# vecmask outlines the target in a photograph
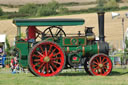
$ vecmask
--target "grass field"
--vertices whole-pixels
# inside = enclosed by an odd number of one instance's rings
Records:
[[[0,85],[128,85],[128,69],[113,69],[112,73],[108,76],[90,76],[84,72],[64,72],[59,74],[59,75],[51,77],[36,77],[29,73],[27,74],[23,73],[17,74],[13,74],[9,73],[7,74],[3,73],[5,74],[0,74]]]

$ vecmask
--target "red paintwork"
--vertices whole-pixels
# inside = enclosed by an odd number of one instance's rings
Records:
[[[65,62],[64,61],[64,54],[61,48],[57,45],[51,42],[42,42],[42,43],[35,47],[32,52],[30,56],[31,56],[30,59],[30,65],[35,73],[40,76],[46,76],[44,77],[53,76],[59,73],[63,68]],[[50,60],[47,62],[43,59],[46,57],[48,56]],[[40,51],[35,50],[37,49],[40,49]],[[35,53],[33,52],[37,52],[37,54]]]
[[[112,68],[112,63],[108,56],[101,54],[98,55],[94,57],[93,58],[91,61],[90,66],[91,64],[91,72],[94,74],[92,75],[100,76],[98,75],[105,76],[106,76],[111,72]],[[104,65],[101,67],[98,65],[100,64]]]

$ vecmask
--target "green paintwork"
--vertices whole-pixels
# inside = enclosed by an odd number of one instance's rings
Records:
[[[84,24],[84,20],[82,19],[31,19],[23,20],[25,19],[20,20],[16,19],[14,20],[13,21],[13,22],[17,27],[18,25],[17,29],[16,44],[16,48],[18,49],[20,57],[19,58],[19,64],[23,66],[21,67],[27,67],[28,65],[28,56],[31,49],[31,44],[25,41],[20,41],[21,39],[21,28],[19,27],[24,26],[28,26],[32,25],[37,26],[71,26],[80,25]],[[92,45],[87,44],[87,40],[86,36],[74,36],[68,37],[70,36],[64,37],[60,36],[53,39],[52,37],[45,37],[41,40],[44,41],[44,40],[47,41],[52,41],[58,44],[63,50],[67,56],[66,57],[67,60],[68,58],[68,56],[70,56],[74,53],[77,54],[78,58],[78,59],[73,62],[78,62],[79,60],[83,55],[85,58],[87,53],[90,57],[91,56],[97,53],[98,53],[98,48],[97,43],[91,44]],[[69,54],[68,52],[69,50]]]
[[[81,37],[77,37],[79,36],[75,37],[67,37],[63,38],[63,45],[66,46],[75,46],[82,45],[86,45],[86,40],[85,36]]]
[[[69,26],[82,25],[84,24],[84,19],[14,19],[13,22],[16,26]]]
[[[88,45],[84,47],[85,49],[85,54],[87,53],[91,53],[89,54],[92,55],[98,53],[98,44],[96,43],[97,44]]]
[[[84,48],[85,52],[84,50],[85,54],[90,53],[90,54],[94,54],[98,53],[98,49],[97,44],[98,43],[91,45],[85,45]],[[79,46],[75,47],[77,46],[71,46],[69,47],[69,51],[76,51],[80,50],[81,52],[82,53],[83,47],[82,49],[83,46],[81,45]],[[65,51],[67,51],[67,48],[65,46]],[[81,56],[83,55],[81,53]]]
[[[69,53],[68,55],[67,52],[67,47],[69,47],[69,50],[70,52],[75,51],[77,52],[77,53],[78,59],[82,56],[83,56],[83,46],[84,48],[85,52],[84,50],[85,55],[84,55],[85,57],[87,53],[91,53],[89,54],[92,55],[98,53],[98,51],[97,42],[96,44],[88,45],[87,45],[84,43],[80,45],[66,45],[66,46],[62,44],[63,40],[67,38],[65,38],[61,37],[60,40],[58,37],[58,40],[56,42],[60,47],[64,49],[64,52],[69,56],[65,56],[67,57],[73,55]],[[16,48],[18,48],[21,55],[20,56],[19,62],[22,66],[23,67],[27,67],[28,66],[28,62],[27,58],[30,50],[29,51],[29,46],[28,42],[16,42]],[[86,38],[77,37],[78,41],[78,43],[79,43],[84,40],[86,40]],[[51,38],[49,38],[45,40],[49,41],[53,41],[53,39]],[[74,61],[76,62],[79,60]],[[76,51],[78,51],[80,52],[78,52]]]
[[[29,49],[28,50],[29,46],[28,42],[16,42],[16,48],[18,49],[19,53],[19,63],[22,67],[26,67],[28,64],[28,60],[27,62],[28,57]]]

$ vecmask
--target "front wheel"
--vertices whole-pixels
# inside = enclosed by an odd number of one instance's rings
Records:
[[[63,68],[65,64],[65,57],[64,53],[60,47],[60,45],[59,47],[56,43],[48,41],[44,41],[42,42],[41,42],[35,45],[30,52],[28,59],[29,69],[31,70],[30,72],[37,76],[42,76],[47,77],[57,75]]]
[[[111,60],[107,55],[103,54],[97,54],[93,56],[89,61],[89,71],[90,71],[92,75],[98,76],[102,75],[100,76],[107,76],[112,70],[112,64]]]
[[[84,64],[84,68],[87,74],[88,73],[90,75],[92,75],[90,71],[89,70],[88,65],[89,67],[89,58],[86,58]]]

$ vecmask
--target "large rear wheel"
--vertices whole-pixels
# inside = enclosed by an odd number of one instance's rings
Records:
[[[64,53],[60,47],[60,45],[59,47],[56,43],[48,41],[49,42],[45,41],[43,42],[41,42],[35,45],[30,52],[28,59],[29,69],[30,70],[31,70],[30,72],[37,76],[43,76],[45,77],[57,75],[63,68],[65,64],[65,57]]]
[[[97,54],[93,56],[89,61],[89,71],[90,71],[92,75],[101,76],[99,75],[103,76],[106,76],[111,72],[112,68],[112,64],[111,60],[107,55],[103,54]]]

